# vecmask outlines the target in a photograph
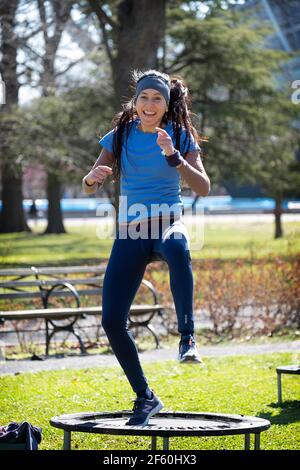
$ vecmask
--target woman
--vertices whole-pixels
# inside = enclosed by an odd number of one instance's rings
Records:
[[[104,280],[102,302],[103,309],[102,324],[111,346],[133,389],[137,395],[132,415],[127,425],[147,425],[149,418],[160,411],[163,405],[150,388],[141,366],[134,340],[127,326],[128,313],[143,277],[147,264],[156,258],[167,261],[170,273],[170,285],[175,305],[181,339],[179,345],[179,362],[201,362],[194,339],[193,300],[193,277],[189,247],[188,234],[182,220],[183,205],[180,194],[180,175],[197,195],[206,196],[210,190],[210,182],[200,158],[199,137],[192,125],[188,108],[188,90],[182,79],[170,77],[155,70],[144,71],[134,71],[133,76],[135,92],[133,98],[124,106],[124,110],[115,117],[114,128],[99,141],[103,149],[93,168],[83,179],[83,188],[86,193],[94,193],[109,175],[113,173],[115,179],[120,178],[119,228],[113,245]]]

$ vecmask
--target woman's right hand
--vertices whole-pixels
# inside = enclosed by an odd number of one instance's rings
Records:
[[[112,170],[110,167],[103,165],[99,165],[93,169],[86,175],[85,180],[87,184],[88,185],[92,185],[96,183],[102,184],[107,177],[111,174],[112,174]]]

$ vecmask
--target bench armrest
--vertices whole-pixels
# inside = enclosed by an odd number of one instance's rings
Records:
[[[69,290],[73,295],[76,301],[77,305],[77,307],[80,307],[80,298],[78,293],[76,289],[71,283],[67,282],[60,282],[52,286],[47,292],[45,296],[45,308],[49,308],[48,307],[49,300],[51,296],[57,288],[59,288],[63,287]]]

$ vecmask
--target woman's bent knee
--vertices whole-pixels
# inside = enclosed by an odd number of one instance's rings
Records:
[[[102,316],[102,320],[101,324],[104,330],[107,334],[113,333],[115,325],[115,322],[113,322],[109,315],[105,315],[107,316]]]
[[[107,335],[110,335],[119,334],[119,332],[126,330],[126,324],[124,324],[124,322],[119,320],[114,316],[108,314],[102,316],[102,320],[101,324],[103,328]]]

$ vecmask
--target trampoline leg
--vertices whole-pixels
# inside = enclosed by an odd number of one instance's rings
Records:
[[[282,390],[281,377],[281,373],[278,373],[277,371],[277,389],[278,401],[278,405],[281,405],[282,403]]]
[[[254,439],[254,450],[260,450],[260,433],[256,433]]]
[[[151,450],[157,450],[157,436],[152,436],[151,441]]]
[[[69,431],[64,431],[64,437],[63,450],[71,450],[71,432]]]
[[[169,437],[163,437],[163,450],[169,450]]]
[[[245,434],[245,450],[250,450],[250,434]]]

